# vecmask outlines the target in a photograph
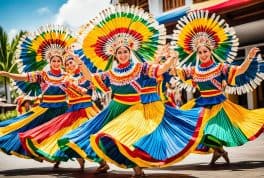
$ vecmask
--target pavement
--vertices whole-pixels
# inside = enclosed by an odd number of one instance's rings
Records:
[[[170,167],[159,169],[145,169],[146,178],[223,178],[255,178],[264,177],[264,133],[259,138],[244,145],[239,147],[230,148],[226,148],[229,154],[231,164],[228,166],[224,165],[224,161],[222,157],[217,161],[217,165],[213,167],[208,166],[212,155],[202,155],[192,154],[179,163],[176,164]],[[59,169],[53,169],[53,164],[46,162],[41,163],[36,161],[18,158],[14,156],[6,155],[4,153],[0,153],[0,177],[17,178],[94,178],[130,178],[133,172],[131,169],[122,169],[115,166],[111,165],[110,171],[106,174],[96,175],[93,174],[97,166],[95,163],[86,162],[84,171],[80,171],[77,161],[71,161],[62,163]]]

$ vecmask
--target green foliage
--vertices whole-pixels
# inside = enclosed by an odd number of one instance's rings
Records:
[[[17,66],[17,64],[15,60],[15,54],[20,38],[27,32],[21,31],[11,40],[11,44],[8,40],[8,36],[7,34],[1,26],[0,27],[0,70],[2,70],[14,73],[18,73]]]
[[[0,121],[3,121],[17,116],[18,114],[16,110],[12,110],[14,111],[7,111],[6,113],[0,114]]]
[[[21,31],[11,40],[11,44],[8,39],[8,35],[0,25],[0,69],[1,71],[5,71],[13,73],[18,73],[18,68],[16,60],[16,51],[20,38],[27,32]],[[9,95],[9,93],[7,93],[7,85],[10,85],[10,79],[5,77],[0,77],[0,79],[5,87],[5,96]]]

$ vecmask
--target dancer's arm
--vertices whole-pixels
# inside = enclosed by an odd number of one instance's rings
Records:
[[[24,74],[17,74],[11,73],[4,71],[0,71],[0,76],[2,76],[10,78],[14,80],[23,81],[28,81],[28,75],[23,73]]]
[[[86,80],[91,81],[92,79],[92,74],[88,68],[86,66],[82,60],[74,54],[71,55],[74,56],[74,61],[79,65],[80,69],[80,71],[81,71],[83,75]],[[68,53],[71,53],[69,50]]]
[[[247,70],[249,66],[256,54],[256,53],[260,51],[259,48],[254,47],[254,48],[251,49],[247,57],[244,61],[237,69],[236,76],[242,74],[246,71],[247,71]]]
[[[90,71],[82,61],[80,60],[78,63],[78,64],[80,67],[81,72],[82,72],[84,77],[85,77],[86,80],[91,81],[92,79],[92,73]]]
[[[166,56],[166,61],[162,64],[160,65],[158,70],[157,73],[158,76],[162,75],[164,73],[169,70],[170,67],[173,66],[178,58],[178,53],[176,51],[172,50],[170,50],[168,45],[167,45],[163,48],[165,48],[164,50],[165,58]]]

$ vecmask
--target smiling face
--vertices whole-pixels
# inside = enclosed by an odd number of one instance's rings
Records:
[[[211,55],[212,55],[211,51],[208,47],[204,46],[200,46],[197,51],[198,56],[200,61],[202,62],[200,63],[206,63],[210,61],[211,59]]]
[[[73,73],[75,70],[76,72],[76,70],[78,66],[74,60],[72,59],[68,59],[65,64],[65,70],[70,73]]]
[[[50,65],[52,69],[57,70],[61,69],[62,62],[62,58],[58,56],[53,56],[50,60]]]
[[[118,48],[116,52],[116,58],[119,64],[125,64],[129,61],[130,57],[130,51],[127,47],[123,46],[122,46]]]

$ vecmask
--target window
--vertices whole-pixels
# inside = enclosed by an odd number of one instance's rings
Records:
[[[172,9],[174,9],[185,5],[185,0],[163,0],[163,11],[168,11]]]
[[[119,3],[126,3],[130,5],[134,5],[144,9],[145,11],[149,11],[148,0],[119,0]]]

